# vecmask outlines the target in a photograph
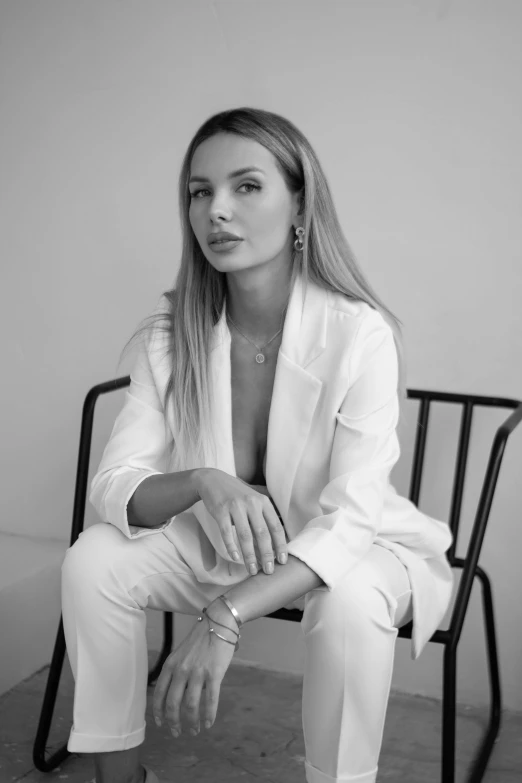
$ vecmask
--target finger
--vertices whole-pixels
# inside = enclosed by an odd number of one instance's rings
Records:
[[[233,560],[238,561],[241,559],[233,536],[232,522],[230,514],[228,511],[223,510],[216,514],[215,517],[220,529],[221,535],[227,550]]]
[[[274,551],[272,547],[272,538],[269,531],[262,513],[255,515],[250,523],[256,542],[262,569],[267,574],[274,574]]]
[[[250,525],[259,553],[261,565],[265,573],[269,574],[273,573],[274,567],[274,554],[271,535],[266,523],[263,512],[266,503],[269,500],[265,497],[250,496],[247,500],[246,504]]]
[[[170,683],[165,698],[165,715],[173,736],[177,737],[181,732],[181,705],[183,698],[189,675],[180,668],[182,667],[178,667],[173,671]]]
[[[254,549],[252,532],[250,526],[246,509],[241,505],[234,501],[231,505],[231,515],[236,528],[237,536],[243,555],[244,562],[250,574],[255,575],[258,570],[256,555]]]
[[[155,721],[157,725],[161,725],[164,718],[164,714],[165,700],[172,676],[169,666],[169,659],[167,659],[158,678],[154,691],[152,708]]]
[[[282,564],[286,563],[288,558],[287,543],[284,528],[281,521],[269,499],[263,510],[264,518],[272,539],[274,548],[277,554],[278,561]]]
[[[203,718],[204,724],[207,729],[211,728],[215,721],[217,713],[221,684],[221,680],[209,677],[206,681],[206,686],[204,703],[203,708]]]
[[[193,672],[185,690],[181,707],[186,716],[187,727],[190,733],[196,736],[200,730],[200,707],[201,695],[204,682],[204,677],[202,673]]]

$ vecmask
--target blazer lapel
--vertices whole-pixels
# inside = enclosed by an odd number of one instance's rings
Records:
[[[322,381],[306,369],[324,350],[326,343],[327,317],[327,291],[309,280],[304,305],[303,298],[304,284],[299,272],[292,288],[284,325],[282,340],[277,359],[267,433],[266,475],[267,487],[284,521],[287,519],[292,489],[296,473],[309,433],[314,413],[321,393]],[[236,476],[232,434],[231,377],[231,364],[230,359],[231,337],[224,310],[214,330],[210,359],[210,371],[213,394],[212,417],[217,449],[217,468]]]
[[[288,519],[291,494],[297,469],[308,438],[314,414],[322,389],[322,381],[306,368],[323,352],[326,345],[327,315],[327,292],[309,280],[304,305],[303,300],[303,276],[299,274],[292,289],[284,325],[282,340],[277,360],[268,426],[266,474],[267,486],[284,522]]]

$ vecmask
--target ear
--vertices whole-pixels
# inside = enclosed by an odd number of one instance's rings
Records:
[[[304,213],[305,200],[304,191],[304,186],[301,190],[294,194],[294,221],[298,219],[296,218]]]

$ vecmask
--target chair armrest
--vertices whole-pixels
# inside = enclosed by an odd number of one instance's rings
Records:
[[[130,384],[130,376],[124,376],[97,385],[91,388],[86,396],[83,407],[80,434],[76,480],[73,507],[70,546],[74,543],[83,529],[85,512],[86,499],[94,414],[95,406],[100,395],[126,387]]]

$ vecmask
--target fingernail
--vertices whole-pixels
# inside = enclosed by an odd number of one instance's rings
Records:
[[[178,730],[172,728],[171,731],[173,737],[178,738],[179,736],[179,734]]]
[[[157,717],[155,717],[155,721],[157,726],[160,727],[161,727],[162,723],[161,725],[161,720]]]
[[[266,564],[266,572],[272,574],[274,569],[273,562],[269,561]]]
[[[190,733],[192,736],[196,736],[198,734],[198,730],[193,728],[190,729]]]
[[[257,574],[257,569],[258,571],[256,564],[252,563],[251,563],[249,567],[250,574],[254,575]]]
[[[232,556],[235,561],[239,561],[240,557],[239,558],[239,553],[237,551],[233,551],[235,552],[232,552]]]
[[[285,553],[281,553],[279,557],[279,560],[281,564],[285,564],[287,561],[287,554]]]
[[[206,729],[209,729],[211,726],[211,722],[210,720],[206,720],[204,724]]]

